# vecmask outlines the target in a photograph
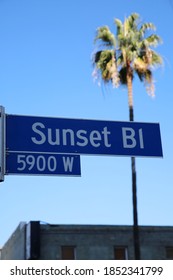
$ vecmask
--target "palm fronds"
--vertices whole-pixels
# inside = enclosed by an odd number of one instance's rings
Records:
[[[114,86],[118,86],[121,84],[127,84],[127,75],[129,74],[133,80],[135,72],[141,81],[147,84],[147,90],[152,89],[152,95],[153,93],[153,80],[152,71],[153,67],[160,66],[163,62],[161,56],[153,50],[153,47],[156,47],[162,42],[160,37],[154,33],[151,34],[151,31],[155,31],[155,27],[153,23],[146,23],[140,24],[140,16],[136,13],[132,13],[129,17],[125,18],[124,22],[116,18],[114,21],[117,31],[115,36],[111,31],[108,26],[98,27],[95,39],[95,43],[99,42],[99,49],[94,55],[93,63],[98,75],[105,83],[111,82]],[[152,87],[148,87],[149,84]]]

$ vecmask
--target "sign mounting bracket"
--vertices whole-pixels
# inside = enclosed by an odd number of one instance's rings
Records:
[[[3,182],[4,181],[5,167],[5,108],[2,106],[0,106],[0,182]]]

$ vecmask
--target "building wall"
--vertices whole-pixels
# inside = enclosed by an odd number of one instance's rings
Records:
[[[173,248],[173,227],[157,227],[152,226],[148,227],[142,227],[140,236],[141,248],[141,252],[143,259],[149,259],[162,260],[167,259],[166,250],[168,247]]]
[[[128,251],[128,259],[134,259],[133,240],[133,234],[132,227],[128,226],[41,226],[41,244],[40,259],[61,259],[61,246],[76,246],[76,259],[93,259],[97,260],[110,259],[114,259],[114,247],[122,246],[123,247],[127,247]],[[146,227],[140,227],[140,242],[141,258],[147,260],[153,259],[157,260],[162,259],[167,259],[166,252],[166,248],[173,248],[173,227]]]
[[[15,260],[20,259],[27,259],[56,260],[62,259],[62,246],[75,246],[75,255],[76,259],[85,260],[114,260],[114,247],[126,247],[128,252],[128,259],[134,259],[133,240],[133,228],[130,226],[111,226],[89,225],[57,225],[41,224],[38,222],[20,223],[16,230],[2,248],[1,257],[3,259]],[[140,241],[141,259],[149,260],[152,259],[156,260],[173,259],[173,227],[140,226]],[[33,230],[30,235],[27,236],[27,229],[29,224],[33,225]],[[36,247],[34,244],[40,245]],[[167,248],[169,249],[169,253],[167,252]],[[25,253],[29,251],[29,255]],[[28,247],[30,243],[31,248]]]
[[[133,258],[133,250],[132,231],[132,227],[96,226],[58,226],[45,226],[47,225],[41,227],[41,234],[40,259],[61,259],[61,246],[76,246],[76,259],[92,259],[99,260],[110,259],[114,259],[114,246],[121,246],[128,247],[129,258]]]
[[[21,222],[14,232],[8,240],[4,245],[1,250],[1,259],[4,260],[21,260],[25,259],[25,229],[26,223],[22,222]]]

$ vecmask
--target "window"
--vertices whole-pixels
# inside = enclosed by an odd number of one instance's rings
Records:
[[[61,249],[61,256],[62,260],[74,260],[75,258],[75,246],[62,246]]]
[[[114,247],[114,259],[119,260],[127,260],[128,258],[127,247],[121,246],[116,246],[118,247]]]
[[[173,260],[173,247],[166,247],[166,259],[171,260]]]

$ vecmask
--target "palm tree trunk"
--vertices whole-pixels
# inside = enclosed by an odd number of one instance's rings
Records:
[[[136,164],[135,157],[131,157],[131,163],[132,181],[132,193],[133,211],[133,231],[134,249],[135,260],[140,260],[140,247],[139,232],[138,219],[137,200],[137,181],[136,168]],[[132,77],[130,73],[128,76],[127,74],[127,79],[128,95],[129,113],[129,119],[130,121],[134,121],[134,114],[133,103],[132,84]]]

